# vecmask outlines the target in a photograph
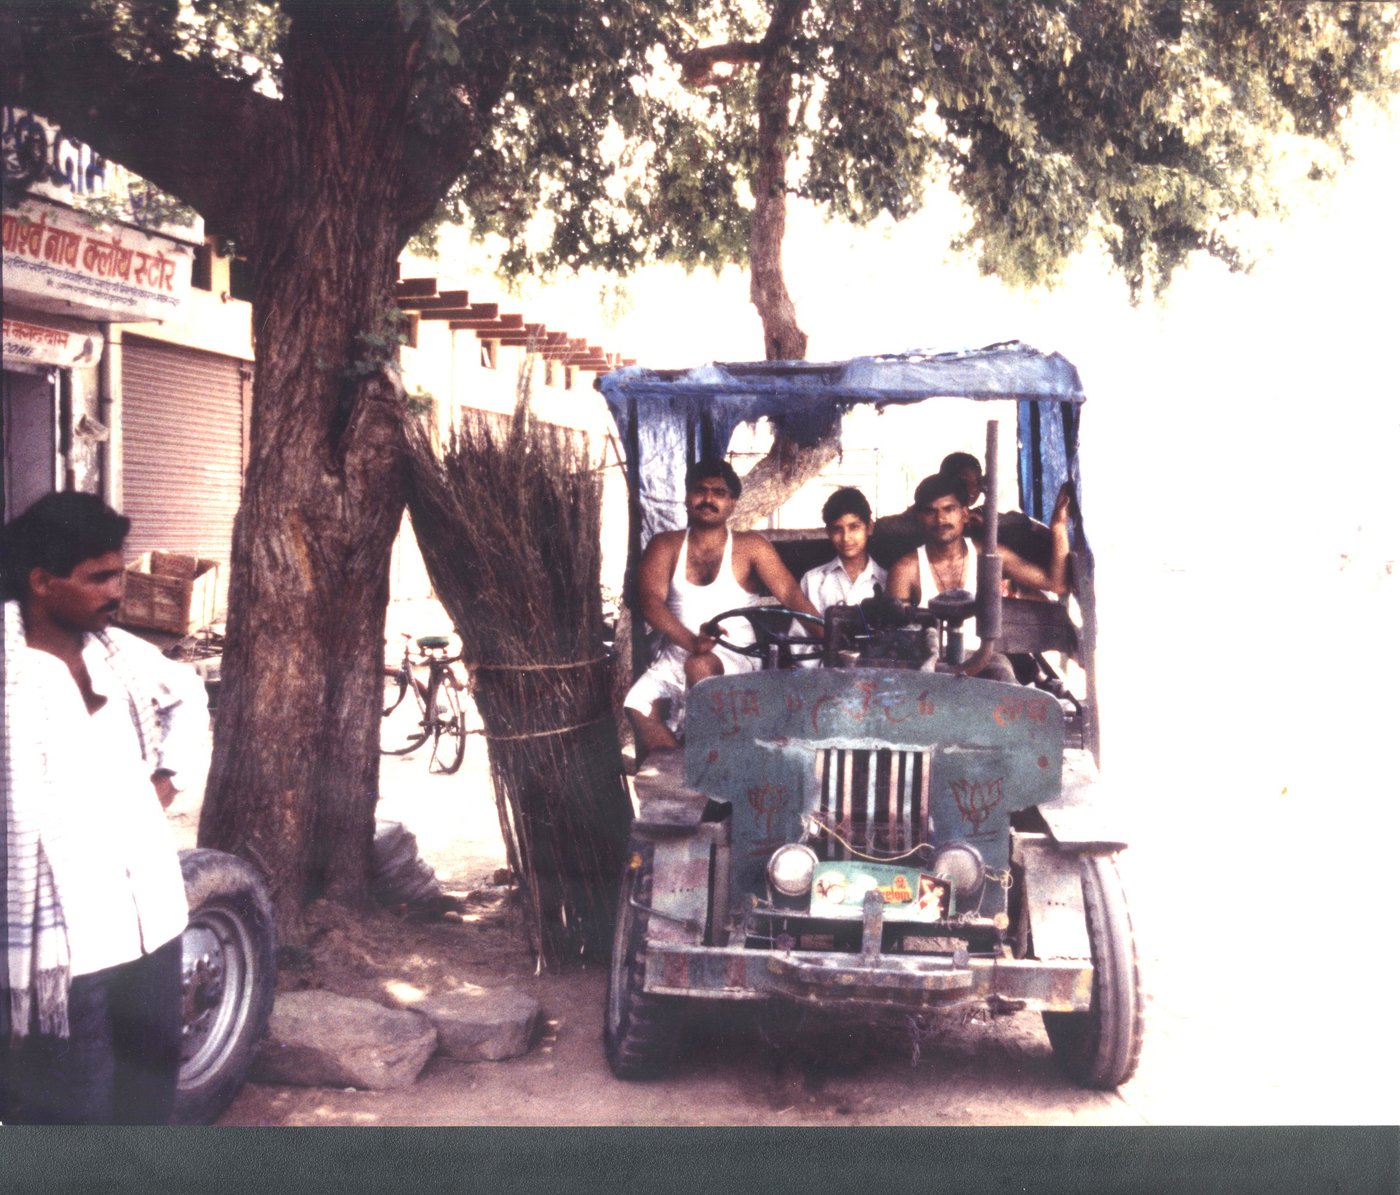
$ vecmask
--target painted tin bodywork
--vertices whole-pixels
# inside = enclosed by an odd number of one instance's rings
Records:
[[[1012,813],[1063,801],[1067,755],[1079,784],[1077,810],[1087,810],[1084,752],[1065,752],[1061,708],[1049,694],[1015,685],[908,670],[774,670],[705,680],[692,691],[683,776],[678,756],[656,756],[639,780],[640,813],[633,830],[633,866],[650,865],[653,874],[644,986],[652,994],[742,1000],[778,999],[814,1007],[917,1012],[981,1006],[995,1010],[1083,1011],[1089,1007],[1093,975],[1080,888],[1080,857],[1087,851],[1116,849],[1118,843],[1083,841],[1060,845],[1051,834],[1013,831]],[[858,815],[842,828],[820,815],[831,785],[823,779],[823,756],[910,752],[925,761],[911,795],[920,814],[911,849],[895,860],[859,849],[875,836]],[[957,842],[975,846],[986,866],[989,880],[966,906],[949,897],[920,909],[921,885],[937,847]],[[811,895],[794,901],[774,900],[765,867],[777,847],[801,841],[819,852]],[[1013,863],[1023,878],[1026,916],[1018,927],[1008,917],[1007,895]],[[890,790],[857,792],[877,814],[893,807]],[[843,881],[848,891],[840,901],[818,896],[816,879]],[[1016,933],[1036,935],[1038,959],[1016,958]]]
[[[732,807],[730,912],[738,910],[749,896],[764,892],[766,863],[777,846],[801,839],[819,813],[823,766],[839,768],[870,753],[889,752],[915,758],[917,791],[906,805],[915,807],[908,847],[964,842],[976,847],[989,871],[1001,874],[1009,867],[1009,814],[1059,795],[1063,753],[1063,718],[1057,702],[1048,694],[1014,685],[911,670],[779,670],[714,678],[696,686],[687,704],[686,784]],[[876,770],[868,767],[836,834],[888,809],[891,794]],[[981,914],[989,917],[1003,911],[1001,888],[988,885]]]

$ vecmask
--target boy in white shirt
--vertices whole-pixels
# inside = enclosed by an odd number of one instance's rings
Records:
[[[868,538],[873,526],[873,518],[869,502],[858,488],[844,487],[833,492],[823,506],[822,515],[828,537],[837,554],[832,561],[807,571],[801,579],[800,588],[819,614],[823,614],[828,606],[839,604],[854,605],[874,595],[876,586],[885,587],[887,572],[871,558],[867,549]]]

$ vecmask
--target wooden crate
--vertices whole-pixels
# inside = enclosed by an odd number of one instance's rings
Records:
[[[157,551],[144,553],[129,565],[125,573],[122,599],[116,621],[122,625],[158,630],[183,635],[214,622],[218,589],[218,561]]]

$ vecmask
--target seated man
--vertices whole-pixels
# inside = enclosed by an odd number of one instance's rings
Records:
[[[914,503],[923,531],[924,542],[914,551],[898,559],[889,571],[889,596],[917,607],[936,593],[956,589],[976,591],[975,553],[968,546],[967,488],[959,478],[941,473],[925,478],[916,489]],[[1028,561],[1008,546],[998,545],[1005,578],[1017,585],[1062,595],[1068,592],[1069,531],[1068,526],[1069,488],[1059,494],[1051,524],[1052,548],[1049,569]],[[989,679],[1014,680],[1014,673],[1006,657],[997,652],[979,674]],[[965,632],[964,646],[970,656],[981,646],[974,633]]]
[[[1043,568],[1049,567],[1053,546],[1050,528],[1020,511],[999,511],[999,547],[1008,548],[1027,561]],[[981,462],[974,455],[964,452],[954,452],[945,457],[938,472],[959,478],[965,488],[969,507],[967,536],[978,544],[983,542],[985,507],[975,505],[986,489]],[[1043,600],[1044,595],[1039,587],[1013,584],[1012,595]]]
[[[623,701],[637,737],[639,758],[652,749],[676,749],[681,707],[686,689],[698,681],[716,675],[758,669],[760,661],[717,645],[714,636],[702,633],[702,625],[727,610],[751,605],[763,586],[784,606],[807,613],[817,614],[771,544],[755,532],[730,532],[727,524],[741,491],[741,482],[728,462],[708,458],[690,466],[685,477],[688,530],[660,532],[646,546],[639,569],[640,611],[647,622],[669,640]],[[725,635],[739,645],[753,642],[753,632],[746,620],[727,624]],[[671,726],[661,720],[658,706],[663,699],[671,701]]]

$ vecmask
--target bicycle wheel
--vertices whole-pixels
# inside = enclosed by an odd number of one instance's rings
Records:
[[[465,721],[458,692],[449,673],[441,672],[434,679],[430,695],[434,711],[434,748],[429,764],[430,770],[445,774],[455,773],[463,762],[465,750]]]
[[[398,707],[407,691],[409,678],[407,671],[402,667],[391,667],[386,665],[384,669],[385,692],[382,716],[388,718]]]
[[[385,668],[385,713],[381,722],[381,754],[404,755],[423,744],[431,732],[432,726],[427,714],[426,695],[423,684],[405,670]],[[411,692],[412,700],[403,700]]]

